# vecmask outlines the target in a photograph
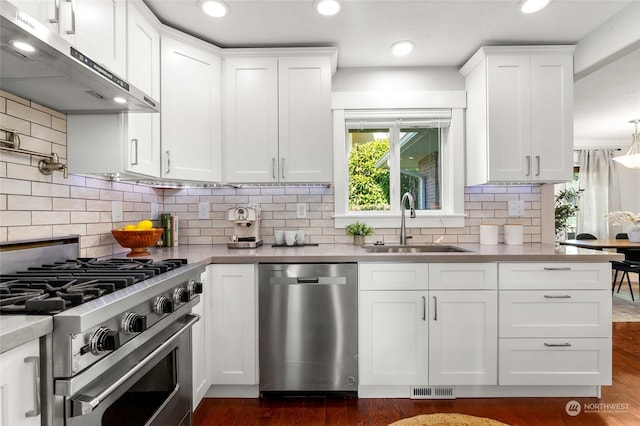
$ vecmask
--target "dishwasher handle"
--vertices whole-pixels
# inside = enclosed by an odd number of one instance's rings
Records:
[[[326,285],[347,285],[347,277],[271,277],[269,281],[271,285],[303,285],[307,284]]]

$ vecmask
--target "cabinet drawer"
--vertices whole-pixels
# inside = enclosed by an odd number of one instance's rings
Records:
[[[610,289],[611,281],[611,268],[610,263],[564,263],[554,262],[544,263],[529,262],[525,263],[499,263],[499,289],[526,289],[530,290],[547,289],[553,290],[558,289]]]
[[[562,336],[581,337],[610,337],[612,312],[610,290],[569,291],[557,290],[548,290],[544,291],[499,291],[499,310],[500,314],[499,337],[558,337]]]
[[[359,265],[359,290],[428,290],[428,264],[416,263],[364,263]]]
[[[548,338],[546,339],[499,339],[499,385],[610,385],[612,380],[612,361],[611,338],[593,339]]]
[[[429,265],[429,290],[468,290],[497,289],[497,264],[493,263],[435,263]]]

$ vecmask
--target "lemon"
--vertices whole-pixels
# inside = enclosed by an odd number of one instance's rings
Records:
[[[136,229],[143,230],[148,230],[152,228],[154,226],[153,225],[152,221],[148,220],[142,220],[136,225]]]
[[[136,226],[132,224],[127,224],[124,228],[125,231],[135,230],[136,228]]]

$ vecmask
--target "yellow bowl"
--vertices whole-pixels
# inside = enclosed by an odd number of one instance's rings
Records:
[[[111,231],[113,236],[120,245],[125,248],[129,248],[132,250],[127,255],[127,257],[131,257],[148,255],[150,254],[145,248],[155,246],[163,232],[163,228],[153,228],[148,230],[121,230],[115,229]]]

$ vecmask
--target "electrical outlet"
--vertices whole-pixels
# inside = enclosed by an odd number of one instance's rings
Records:
[[[112,222],[122,222],[123,220],[123,203],[120,201],[112,201]]]
[[[209,203],[204,202],[206,203],[199,203],[198,206],[198,219],[209,219]]]
[[[307,216],[307,212],[306,205],[302,203],[298,203],[296,207],[297,213],[297,218],[306,218]]]
[[[159,207],[157,203],[151,203],[150,220],[158,220],[159,218]]]
[[[509,216],[523,216],[524,214],[524,201],[520,200],[510,200],[512,201],[508,201],[508,212]]]

